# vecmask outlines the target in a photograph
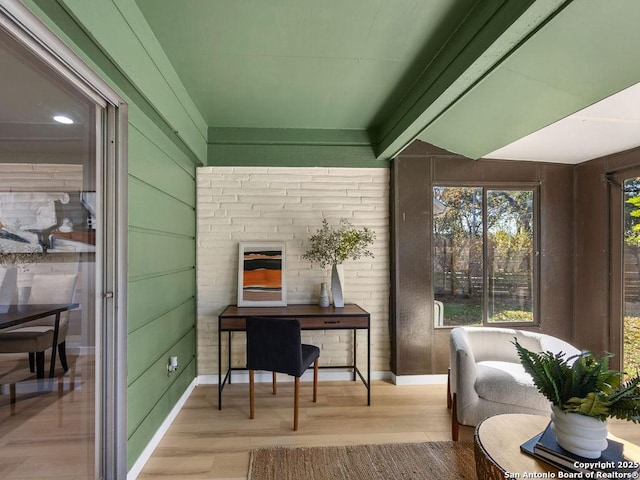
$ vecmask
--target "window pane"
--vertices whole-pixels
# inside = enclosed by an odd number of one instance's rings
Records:
[[[489,322],[533,322],[533,190],[487,190],[487,231],[488,307],[487,318]]]
[[[624,326],[623,357],[624,361],[623,370],[629,373],[640,371],[640,177],[625,179],[624,188],[624,255],[623,259],[624,271]]]
[[[483,235],[482,188],[472,187],[434,187],[434,234],[433,253],[434,297],[436,301],[434,308],[436,326],[446,326],[482,324],[483,314],[483,262],[482,239]]]

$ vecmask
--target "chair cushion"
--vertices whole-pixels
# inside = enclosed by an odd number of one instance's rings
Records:
[[[52,347],[53,339],[53,328],[45,326],[33,326],[31,327],[24,327],[3,333],[0,337],[0,348],[3,353],[40,352]]]
[[[521,406],[544,411],[549,409],[549,402],[537,389],[531,377],[524,369],[520,363],[493,361],[483,361],[477,363],[477,376],[475,388],[480,397],[493,402]]]
[[[319,347],[312,345],[302,344],[302,365],[304,369],[300,374],[301,375],[315,360],[320,355],[320,351]]]

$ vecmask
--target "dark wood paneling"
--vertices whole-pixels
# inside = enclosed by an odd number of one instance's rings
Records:
[[[479,185],[487,183],[538,182],[538,170],[541,165],[531,162],[501,161],[489,160],[473,160],[460,157],[454,159],[446,158],[439,158],[434,161],[433,183],[462,182],[473,182]]]
[[[429,159],[419,158],[396,159],[393,163],[393,199],[392,212],[393,233],[392,268],[395,274],[394,279],[391,324],[392,371],[397,375],[412,375],[428,373],[432,370],[429,347],[432,341],[433,303],[431,257],[431,230],[432,202]]]
[[[559,337],[570,342],[573,338],[573,306],[574,284],[573,278],[574,260],[573,230],[574,222],[573,197],[573,167],[566,165],[541,165],[540,170],[540,201],[539,240],[540,262],[539,315],[541,328],[545,333]]]
[[[605,163],[601,161],[591,161],[577,166],[575,172],[576,183],[575,187],[576,223],[575,227],[576,249],[575,277],[576,283],[574,340],[577,347],[590,349],[596,352],[604,352],[608,349],[609,327],[608,315],[609,307],[609,251],[608,190],[604,175]]]

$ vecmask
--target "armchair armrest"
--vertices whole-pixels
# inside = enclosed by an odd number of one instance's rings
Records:
[[[473,351],[463,329],[452,329],[450,337],[451,367],[451,392],[456,394],[457,401],[459,406],[463,406],[478,400],[478,396],[475,390],[476,375],[475,358]],[[458,372],[464,372],[463,376]]]

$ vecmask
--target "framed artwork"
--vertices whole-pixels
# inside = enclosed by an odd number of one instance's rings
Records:
[[[26,192],[0,192],[0,253],[7,254],[40,253],[48,253],[74,251],[89,252],[95,251],[95,231],[92,224],[95,210],[91,210],[91,205],[95,203],[95,192]]]
[[[285,247],[285,242],[241,242],[239,246],[238,291],[238,306],[287,306],[286,290]]]

